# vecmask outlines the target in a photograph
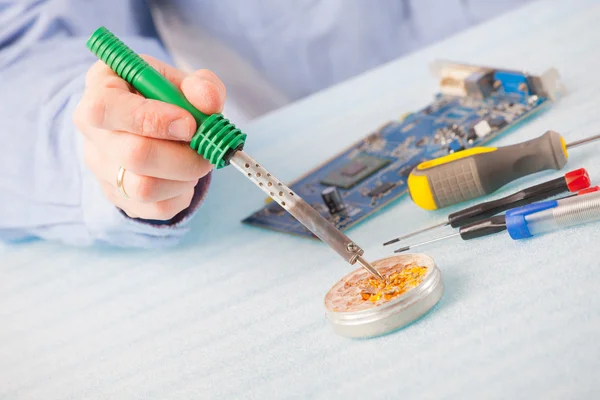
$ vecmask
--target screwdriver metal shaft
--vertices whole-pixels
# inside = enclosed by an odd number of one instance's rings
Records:
[[[496,191],[510,182],[538,172],[549,170],[561,170],[567,163],[569,157],[568,150],[600,139],[600,134],[567,144],[564,139],[558,132],[548,131],[539,137],[520,143],[503,147],[476,147],[422,163],[412,170],[408,178],[408,186],[411,198],[416,205],[428,210],[439,209],[487,195]],[[460,186],[451,190],[447,189],[453,186]]]
[[[446,221],[421,229],[402,236],[396,238],[388,241],[383,244],[385,246],[396,243],[403,240],[417,235],[434,229],[440,227],[450,225],[450,222]]]
[[[573,148],[592,142],[600,139],[600,134],[594,136],[583,139],[567,144],[566,145],[567,149]]]
[[[398,253],[399,253],[407,251],[413,248],[421,246],[440,241],[448,239],[453,237],[460,236],[460,233],[455,233],[453,234],[452,234],[434,239],[416,244],[403,247],[398,249],[393,252]]]
[[[406,239],[441,226],[450,226],[454,228],[458,228],[474,222],[500,213],[507,210],[535,202],[550,198],[565,192],[576,192],[590,187],[590,179],[586,170],[582,168],[567,173],[563,176],[516,192],[502,198],[481,203],[449,214],[446,221],[402,236],[384,243],[384,246]]]
[[[404,252],[414,248],[453,237],[460,236],[464,241],[491,235],[507,230],[512,239],[516,240],[530,237],[541,232],[545,232],[561,227],[566,227],[585,222],[600,219],[600,187],[596,186],[584,189],[575,194],[566,196],[559,199],[529,204],[524,206],[511,209],[504,215],[495,216],[460,227],[457,233],[397,249],[396,253]]]

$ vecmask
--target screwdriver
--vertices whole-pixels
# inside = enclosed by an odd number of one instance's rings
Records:
[[[447,220],[443,222],[405,235],[386,242],[382,245],[386,246],[442,226],[450,226],[454,228],[460,227],[468,224],[500,213],[507,210],[535,202],[547,199],[566,192],[575,192],[590,187],[590,179],[586,170],[582,168],[568,172],[563,176],[525,189],[499,199],[478,204],[453,213],[449,214]]]
[[[192,149],[202,156],[218,169],[231,164],[274,200],[315,235],[328,245],[351,265],[357,263],[378,279],[384,280],[380,273],[363,257],[365,251],[351,240],[289,188],[282,183],[243,150],[247,136],[221,114],[206,115],[198,110],[188,101],[180,90],[121,41],[105,27],[100,27],[91,35],[86,44],[89,50],[112,69],[119,76],[130,84],[144,97],[176,105],[190,112],[197,122],[198,129],[189,144]]]
[[[557,132],[548,131],[540,137],[521,143],[504,147],[493,148],[489,147],[477,147],[455,153],[419,164],[410,174],[407,181],[410,196],[416,205],[427,210],[439,209],[486,195],[519,178],[541,171],[562,169],[567,162],[568,156],[567,150],[600,139],[600,134],[568,144]]]
[[[576,200],[570,201],[575,198],[586,198],[590,193],[600,192],[600,185],[581,190],[577,193],[566,196],[560,199],[535,203],[511,209],[504,215],[495,216],[463,226],[456,233],[413,245],[402,247],[393,252],[398,253],[404,252],[416,247],[459,236],[464,240],[468,240],[482,237],[508,230],[510,236],[515,240],[533,236],[533,232],[541,233],[545,226],[551,223],[549,219],[556,218],[556,228],[571,226],[569,219],[581,220],[586,217],[585,213],[588,208],[578,209],[576,205],[587,205],[586,201],[581,203]],[[552,216],[533,216],[540,211],[554,210]],[[600,196],[597,205],[598,220],[600,218]]]
[[[593,186],[595,187],[591,187],[584,189],[581,190],[576,193],[573,193],[569,195],[565,196],[559,199],[564,199],[573,197],[584,194],[600,191],[600,186]]]

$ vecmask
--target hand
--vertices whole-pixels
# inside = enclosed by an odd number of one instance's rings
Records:
[[[99,181],[107,198],[130,217],[157,220],[169,220],[190,205],[197,182],[211,170],[212,166],[189,147],[188,143],[196,130],[196,122],[190,113],[176,106],[158,101],[146,99],[134,91],[131,86],[99,60],[88,72],[86,78],[86,90],[75,112],[73,121],[84,137],[85,162]],[[145,60],[183,91],[187,99],[202,112],[209,114],[221,112],[226,93],[223,83],[210,71],[201,70],[187,76],[182,72],[148,56],[142,56]],[[124,167],[123,187],[127,197],[117,190],[117,175],[120,167]]]

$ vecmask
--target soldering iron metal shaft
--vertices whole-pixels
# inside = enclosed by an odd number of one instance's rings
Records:
[[[190,143],[190,147],[217,168],[233,165],[286,210],[301,223],[352,265],[358,263],[376,277],[383,280],[382,276],[362,257],[364,251],[287,187],[274,177],[247,154],[242,151],[246,138],[245,134],[221,114],[204,114],[190,103],[179,88],[167,79],[113,34],[104,27],[100,27],[91,35],[86,44],[90,50],[117,74],[131,85],[144,97],[176,105],[188,111],[196,121],[198,128]]]
[[[351,265],[358,263],[377,278],[383,280],[381,274],[369,263],[362,256],[365,251],[345,235],[294,192],[271,174],[255,160],[244,151],[238,150],[233,155],[229,162],[248,178],[264,192],[320,239],[328,245]]]

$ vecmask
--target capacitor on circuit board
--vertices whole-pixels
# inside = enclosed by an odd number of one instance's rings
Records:
[[[345,210],[346,206],[337,188],[333,186],[325,188],[321,193],[324,202],[328,208],[331,214],[336,214]]]

